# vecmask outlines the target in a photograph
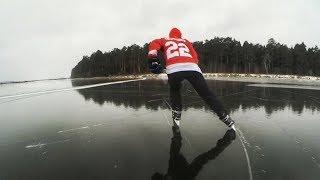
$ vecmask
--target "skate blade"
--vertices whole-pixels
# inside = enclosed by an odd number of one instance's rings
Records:
[[[174,123],[178,126],[180,127],[180,121],[174,120]]]

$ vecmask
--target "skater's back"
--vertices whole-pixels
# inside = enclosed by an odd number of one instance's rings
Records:
[[[170,32],[168,37],[153,40],[150,44],[149,47],[149,52],[148,54],[149,58],[153,58],[157,57],[157,54],[159,50],[164,52],[164,56],[166,67],[166,73],[169,74],[180,71],[185,70],[192,70],[196,71],[201,72],[201,71],[197,64],[198,64],[198,56],[191,42],[186,39],[182,38],[182,36],[180,30],[176,28],[173,28]]]

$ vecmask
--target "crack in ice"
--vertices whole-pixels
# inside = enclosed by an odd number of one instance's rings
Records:
[[[18,94],[2,96],[0,96],[0,100],[2,99],[6,99],[18,97],[22,97],[32,95],[37,95],[48,94],[58,92],[68,91],[75,90],[85,89],[90,88],[102,86],[109,85],[118,84],[122,83],[138,81],[144,80],[147,78],[140,78],[142,79],[127,80],[104,83],[89,85],[79,86],[70,88],[56,89],[49,90],[43,91],[34,92]]]
[[[244,150],[245,155],[247,162],[249,176],[249,180],[253,180],[252,171],[250,160],[247,150],[245,146],[245,143],[243,142],[247,142],[247,141],[244,136],[242,132],[239,128],[236,128],[236,129],[238,133],[240,138],[239,138],[241,142],[242,146]]]

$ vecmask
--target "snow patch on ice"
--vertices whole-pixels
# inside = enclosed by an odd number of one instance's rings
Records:
[[[53,144],[62,143],[67,142],[72,140],[70,139],[65,139],[67,140],[55,141],[56,142],[41,143],[40,142],[36,144],[33,144],[25,146],[26,149],[35,148],[41,148],[45,146]]]
[[[297,84],[319,86],[320,86],[320,77],[312,76],[304,76],[292,75],[270,74],[250,74],[230,73],[203,73],[203,75],[206,79],[215,80],[232,81],[249,82],[262,83],[266,83]],[[166,74],[146,74],[142,75],[137,75],[133,77],[140,78],[155,79],[162,80],[166,80],[167,78]]]
[[[57,131],[59,132],[56,133],[62,133],[74,131],[84,129],[88,129],[89,127],[90,126],[86,126],[82,127],[70,129]]]
[[[320,86],[313,86],[297,85],[292,85],[276,84],[250,84],[246,86],[257,87],[266,87],[279,88],[283,88],[298,89],[305,89],[316,90],[320,90]]]
[[[316,86],[320,86],[320,77],[310,76],[304,76],[290,75],[270,74],[247,74],[227,73],[204,73],[204,77],[207,79],[217,80],[232,81],[248,82],[263,83],[267,83],[296,84],[309,85]]]

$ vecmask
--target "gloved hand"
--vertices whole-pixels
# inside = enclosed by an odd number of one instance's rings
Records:
[[[155,74],[159,74],[163,72],[163,68],[161,64],[159,62],[157,58],[149,58],[148,60],[149,64],[149,68],[151,72]]]

